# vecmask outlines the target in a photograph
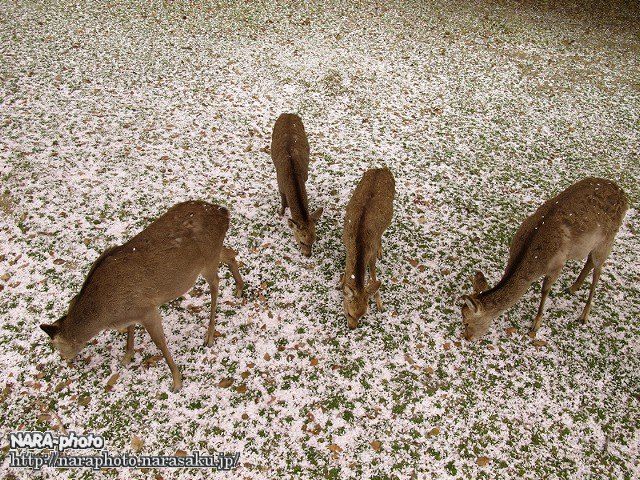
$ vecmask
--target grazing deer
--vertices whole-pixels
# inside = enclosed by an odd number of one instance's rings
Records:
[[[318,209],[310,214],[308,210],[308,199],[305,185],[308,178],[309,146],[301,118],[294,114],[281,114],[275,124],[272,136],[271,151],[272,160],[276,169],[278,187],[281,201],[280,216],[284,215],[286,207],[289,207],[291,216],[288,223],[303,254],[307,257],[311,256],[313,244],[316,238],[315,225],[322,214],[323,208]]]
[[[384,311],[379,291],[381,283],[376,277],[376,259],[380,259],[382,255],[381,236],[391,223],[393,212],[393,201],[395,193],[395,180],[389,168],[368,169],[358,184],[346,208],[343,238],[347,253],[345,271],[341,280],[344,296],[343,306],[349,329],[357,328],[359,319],[368,312],[369,297],[374,294],[378,311]],[[365,286],[365,278],[367,266],[371,279]]]
[[[41,328],[51,337],[53,345],[64,359],[70,360],[93,338],[103,330],[127,327],[128,337],[123,365],[132,359],[134,351],[134,325],[141,324],[148,331],[153,341],[161,351],[172,373],[174,392],[182,387],[181,375],[172,358],[166,343],[159,307],[187,292],[201,275],[207,280],[211,291],[211,313],[205,344],[211,346],[215,336],[215,320],[219,281],[218,270],[220,261],[230,266],[236,285],[236,295],[241,296],[243,284],[233,250],[222,246],[229,223],[229,211],[223,207],[200,201],[188,201],[174,206],[125,244],[107,249],[93,264],[79,292],[70,302],[67,313],[53,324],[42,324]]]
[[[566,261],[587,259],[581,272],[569,291],[573,293],[580,289],[592,269],[593,277],[588,299],[580,317],[581,323],[586,323],[591,309],[594,293],[603,265],[611,250],[616,234],[622,223],[628,204],[625,194],[613,181],[597,178],[586,178],[574,184],[556,196],[547,201],[522,223],[511,242],[508,262],[503,277],[493,288],[489,288],[484,275],[477,271],[473,280],[474,293],[462,297],[465,303],[461,309],[465,328],[464,337],[472,341],[484,335],[495,318],[515,304],[535,281],[544,276],[539,307],[532,326],[532,333],[539,329],[543,313],[544,305],[552,285],[556,281]]]

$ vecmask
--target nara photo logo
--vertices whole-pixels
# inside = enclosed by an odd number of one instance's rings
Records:
[[[62,436],[50,431],[20,431],[9,433],[9,466],[13,468],[22,468],[38,471],[45,467],[60,469],[79,468],[88,468],[95,471],[105,468],[207,468],[222,471],[230,471],[238,466],[240,453],[215,453],[208,455],[195,451],[190,454],[185,452],[181,455],[148,455],[112,454],[105,448],[105,441],[102,436],[92,433],[82,435],[71,432]],[[99,452],[89,455],[66,454],[65,450],[87,450],[85,449],[97,450]],[[39,453],[31,451],[39,449]]]
[[[53,432],[48,431],[44,432],[36,431],[22,431],[9,433],[9,446],[11,450],[22,449],[54,449],[60,452],[70,449],[102,449],[105,444],[103,437],[92,433],[85,435],[78,435],[74,432],[70,432],[69,434],[56,436]]]

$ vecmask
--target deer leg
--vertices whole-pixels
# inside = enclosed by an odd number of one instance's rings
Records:
[[[182,377],[180,372],[173,360],[166,343],[166,338],[163,330],[162,319],[159,313],[156,310],[149,318],[145,319],[143,325],[149,333],[153,341],[162,353],[168,365],[172,375],[173,383],[171,391],[176,392],[182,387]]]
[[[369,262],[369,266],[368,266],[371,279],[373,282],[377,282],[376,273],[376,259],[374,256],[373,259]],[[382,303],[380,293],[380,289],[378,289],[375,294],[376,307],[379,312],[384,312],[384,307]]]
[[[587,260],[575,282],[568,289],[571,294],[575,294],[582,286],[586,278],[590,272],[594,268],[594,264],[593,262],[591,252],[588,256]]]
[[[283,192],[280,191],[281,207],[279,211],[279,215],[282,216],[285,214],[285,209],[288,207],[286,197]]]
[[[204,274],[205,279],[209,285],[211,293],[211,307],[210,320],[205,340],[205,346],[212,346],[214,342],[216,330],[215,331],[216,319],[217,301],[219,285],[219,281],[218,268],[216,267]]]
[[[601,273],[602,265],[601,263],[597,265],[594,265],[593,276],[589,295],[586,303],[582,313],[579,318],[582,324],[586,324],[591,308],[594,294],[596,286],[599,280],[600,275]]]
[[[553,284],[559,276],[560,270],[559,270],[544,277],[541,294],[541,298],[538,310],[535,318],[532,325],[531,332],[534,333],[539,330],[544,310],[544,306],[549,293]]]
[[[382,257],[383,250],[382,252],[381,238],[378,244],[377,257],[379,259],[381,259]]]
[[[134,354],[134,346],[135,326],[131,325],[127,327],[127,338],[125,354],[121,361],[121,365],[125,366],[129,364],[133,358]]]
[[[337,290],[341,290],[344,288],[345,280],[345,275],[343,272],[340,276],[340,278],[338,284],[337,283],[336,288]]]
[[[236,285],[235,292],[236,297],[241,298],[243,289],[244,282],[240,274],[239,269],[238,263],[236,259],[236,252],[232,249],[223,246],[221,253],[221,262],[228,266],[233,276]]]

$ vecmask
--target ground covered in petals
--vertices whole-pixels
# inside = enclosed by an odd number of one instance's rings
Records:
[[[640,434],[640,289],[638,201],[640,194],[640,44],[636,10],[545,9],[539,2],[252,2],[30,1],[0,3],[0,387],[1,471],[29,479],[32,472],[8,468],[6,436],[9,431],[62,429],[103,434],[110,453],[240,452],[240,467],[225,478],[638,478]],[[228,206],[233,220],[225,243],[238,251],[246,287],[244,300],[234,299],[231,275],[223,269],[216,346],[202,347],[211,301],[203,280],[188,294],[161,308],[169,346],[184,377],[184,390],[172,394],[170,372],[147,334],[138,329],[136,357],[127,368],[119,365],[126,337],[119,332],[104,332],[69,365],[61,361],[38,324],[57,320],[80,287],[91,263],[109,245],[123,243],[175,202],[200,198]],[[570,263],[552,291],[543,325],[536,339],[527,336],[541,288],[537,285],[477,343],[462,342],[458,296],[471,290],[469,276],[478,268],[496,283],[505,265],[509,240],[522,220],[545,199],[588,174],[615,179],[629,195],[630,208],[598,288],[589,325],[576,322],[589,290],[566,292],[582,265]],[[397,187],[394,222],[383,238],[384,257],[377,265],[386,312],[371,310],[357,330],[348,331],[336,285],[343,265],[342,222],[348,197],[365,168],[384,165],[394,171]],[[275,174],[268,151],[273,121],[284,111],[298,112],[304,120],[311,147],[309,190],[311,209],[325,206],[312,259],[300,256],[284,217],[279,217]],[[150,478],[139,470],[103,470],[95,478]],[[165,478],[208,478],[209,471],[179,470],[155,472]],[[51,478],[94,478],[90,470],[46,470]]]

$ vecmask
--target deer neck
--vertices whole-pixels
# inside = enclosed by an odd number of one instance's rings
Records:
[[[365,251],[359,249],[354,252],[354,255],[350,255],[346,262],[345,275],[345,282],[356,287],[356,290],[363,290],[365,283],[366,264]]]
[[[491,289],[481,293],[478,297],[486,311],[490,311],[496,313],[500,313],[505,311],[512,307],[526,292],[533,282],[524,276],[520,275],[516,274],[512,275],[508,278],[501,280],[496,286]]]

